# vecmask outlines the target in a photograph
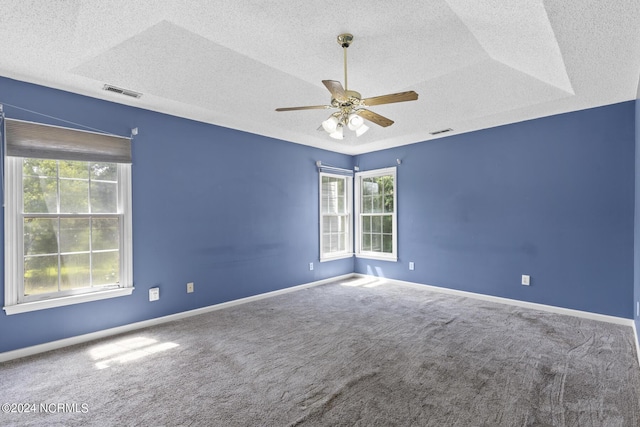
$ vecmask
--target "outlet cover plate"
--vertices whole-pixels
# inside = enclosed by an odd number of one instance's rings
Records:
[[[530,284],[530,275],[522,275],[521,285],[522,284],[524,286],[529,286]]]
[[[189,282],[188,284],[187,282],[187,293],[193,293],[194,291],[194,284],[193,282]]]
[[[149,301],[155,301],[159,300],[159,287],[149,288]]]

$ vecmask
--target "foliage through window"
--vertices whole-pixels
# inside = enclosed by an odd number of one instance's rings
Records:
[[[396,208],[397,199],[396,192],[396,168],[383,169],[357,173],[356,180],[357,214],[356,256],[392,260],[397,260],[397,241]]]
[[[24,300],[29,300],[32,296],[82,289],[118,285],[120,281],[120,225],[122,216],[118,213],[118,197],[117,164],[58,160],[23,159],[22,173],[23,193],[23,214]]]

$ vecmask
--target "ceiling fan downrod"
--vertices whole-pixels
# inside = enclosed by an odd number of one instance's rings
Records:
[[[340,34],[337,38],[338,43],[343,47],[344,59],[344,87],[345,91],[348,90],[347,67],[347,49],[350,45],[353,40],[353,35],[349,33],[343,33],[345,34]]]

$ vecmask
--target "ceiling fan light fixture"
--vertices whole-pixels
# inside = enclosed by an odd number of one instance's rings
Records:
[[[362,124],[355,132],[357,137],[359,137],[364,134],[368,129],[369,131],[369,127],[364,124]]]
[[[360,127],[364,125],[364,121],[363,118],[355,113],[351,113],[348,118],[348,128],[353,131],[357,131]]]
[[[342,140],[344,138],[343,129],[342,125],[338,125],[335,131],[329,134],[330,137],[338,140]]]
[[[331,133],[336,132],[339,122],[337,118],[333,115],[326,120],[322,122],[322,126],[325,131],[331,134]]]
[[[327,88],[331,95],[330,105],[317,105],[296,107],[276,108],[276,111],[288,111],[322,109],[336,109],[340,110],[321,123],[322,129],[328,133],[330,137],[340,140],[344,139],[344,127],[354,132],[358,137],[368,131],[369,127],[364,124],[365,120],[385,128],[393,124],[393,120],[389,119],[366,108],[371,106],[417,100],[419,95],[413,91],[394,93],[363,99],[359,92],[353,90],[349,90],[347,78],[347,49],[353,40],[353,34],[345,33],[338,36],[337,41],[343,49],[344,59],[344,87],[339,81],[331,80],[322,80],[323,85]]]

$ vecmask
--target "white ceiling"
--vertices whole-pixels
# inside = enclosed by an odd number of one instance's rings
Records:
[[[347,154],[357,154],[436,138],[430,132],[452,127],[451,135],[566,112],[635,99],[640,95],[640,0],[463,0],[403,1],[181,0],[83,0],[0,0],[0,75],[104,99]],[[341,142],[316,129],[331,110],[275,112],[276,107],[328,104],[331,96],[320,80],[343,80],[343,54],[335,36],[346,31],[354,34],[354,41],[348,51],[349,88],[369,97],[414,89],[420,96],[417,101],[369,107],[396,122],[386,129],[371,123],[369,132],[358,138],[348,130]],[[105,83],[143,93],[139,100],[101,90]]]

